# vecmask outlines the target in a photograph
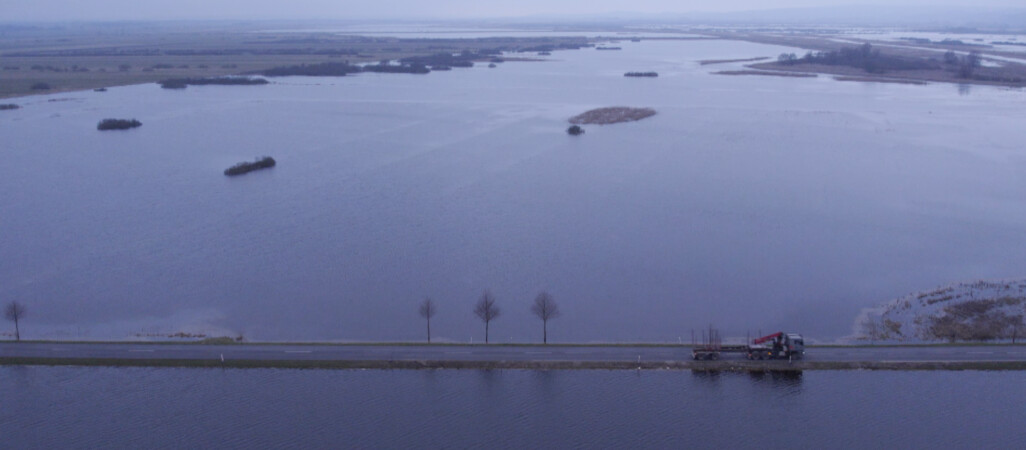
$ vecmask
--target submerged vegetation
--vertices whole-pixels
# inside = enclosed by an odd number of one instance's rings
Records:
[[[97,126],[97,130],[125,130],[139,127],[143,124],[135,119],[117,119],[110,118],[101,120]]]
[[[163,80],[159,82],[162,88],[169,89],[183,89],[190,85],[265,85],[269,83],[266,79],[261,78],[239,77],[211,77],[209,78],[179,78]]]
[[[591,110],[573,117],[569,119],[569,122],[576,125],[589,124],[596,124],[600,125],[635,121],[650,117],[656,114],[655,109],[647,108],[613,107],[605,107]]]
[[[227,176],[233,176],[240,175],[261,169],[274,167],[277,163],[273,158],[264,156],[252,162],[241,162],[225,170],[224,173]]]

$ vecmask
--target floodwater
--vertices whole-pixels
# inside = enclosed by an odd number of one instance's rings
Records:
[[[38,367],[0,367],[0,434],[10,448],[211,448],[398,448],[1018,448],[1026,438],[1023,378],[1022,372],[809,372],[799,376],[616,371],[386,371],[254,370]]]
[[[548,324],[550,341],[687,341],[692,330],[714,325],[726,336],[778,330],[803,332],[811,342],[846,336],[860,308],[952,282],[1026,275],[1026,164],[1022,90],[936,84],[917,86],[839,82],[827,77],[804,79],[712,75],[711,71],[740,68],[738,64],[699,66],[697,60],[771,56],[796,49],[727,41],[622,41],[623,51],[559,51],[544,62],[513,62],[425,75],[365,74],[341,78],[284,77],[267,86],[207,86],[165,91],[153,84],[15,99],[23,108],[0,114],[0,299],[21,301],[29,308],[21,330],[26,338],[130,338],[179,332],[238,335],[261,340],[418,340],[425,334],[416,304],[427,295],[439,305],[431,328],[436,339],[464,342],[483,340],[484,328],[471,311],[484,288],[493,291],[503,314],[490,325],[492,341],[539,341],[542,325],[528,310],[532,299],[543,288],[552,294],[564,314]],[[652,107],[660,113],[639,123],[587,127],[585,136],[568,137],[566,118],[592,108],[614,105]],[[227,166],[262,155],[274,156],[278,167],[230,179],[221,174]],[[95,123],[106,117],[139,119],[145,125],[129,132],[98,132]],[[624,71],[659,71],[656,79],[624,78]]]

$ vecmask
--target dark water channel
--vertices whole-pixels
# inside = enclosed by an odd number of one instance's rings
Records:
[[[787,448],[1018,448],[1026,441],[1026,374],[1016,372],[808,372],[798,376],[616,371],[454,371],[211,370],[200,369],[1,367],[0,372],[0,435],[6,448],[159,448],[263,447],[334,448]]]

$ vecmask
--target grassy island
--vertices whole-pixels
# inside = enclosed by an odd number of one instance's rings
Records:
[[[18,109],[21,107],[19,105],[15,104],[0,104],[0,110],[13,110]]]
[[[650,72],[628,72],[623,75],[626,77],[658,77],[658,73],[653,71],[648,71]]]
[[[125,130],[139,127],[143,124],[135,119],[116,119],[108,118],[100,121],[96,128],[99,130]]]
[[[591,124],[603,125],[608,124],[637,121],[655,115],[656,111],[650,108],[609,107],[591,110],[573,117],[569,119],[569,122],[576,125]]]
[[[276,165],[276,161],[270,157],[264,157],[252,162],[241,162],[225,170],[224,173],[227,176],[233,176],[240,175],[261,169],[274,167]]]
[[[586,131],[578,125],[572,125],[567,129],[567,133],[573,136],[577,136],[582,134]]]
[[[269,83],[266,79],[260,78],[238,77],[212,77],[210,78],[176,78],[163,80],[159,82],[162,88],[169,89],[183,89],[190,85],[265,85]]]

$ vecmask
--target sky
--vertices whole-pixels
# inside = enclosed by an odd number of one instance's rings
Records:
[[[0,0],[0,22],[25,21],[69,21],[216,19],[458,19],[485,18],[516,18],[542,16],[616,15],[621,12],[642,14],[710,12],[716,13],[786,8],[825,7],[848,5],[885,4],[891,7],[925,7],[969,5],[975,8],[1024,8],[1023,0],[893,0],[889,1],[837,0],[615,0],[386,0],[364,1],[340,0],[183,0],[163,1],[141,0]]]

